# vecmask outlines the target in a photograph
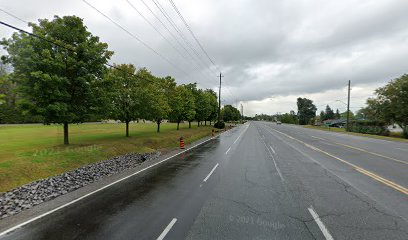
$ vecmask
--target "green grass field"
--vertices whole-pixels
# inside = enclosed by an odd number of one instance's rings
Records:
[[[391,131],[390,136],[383,136],[377,135],[367,134],[352,132],[346,132],[344,128],[337,128],[333,127],[319,126],[306,125],[302,127],[316,129],[326,131],[338,132],[340,133],[353,135],[358,136],[370,137],[371,138],[387,140],[391,141],[404,142],[408,143],[408,139],[404,139],[402,135],[402,133],[398,133],[392,132]]]
[[[180,124],[180,130],[176,131],[176,124],[166,123],[161,124],[161,133],[156,132],[157,125],[153,123],[146,123],[130,124],[130,138],[125,138],[125,124],[76,124],[69,126],[70,146],[63,146],[63,129],[61,125],[30,125],[0,126],[0,193],[32,181],[62,173],[85,165],[129,152],[149,152],[157,150],[165,151],[178,146],[180,136],[184,137],[187,144],[211,134],[211,128],[203,126],[198,127],[192,123],[192,128],[188,130],[188,124]]]

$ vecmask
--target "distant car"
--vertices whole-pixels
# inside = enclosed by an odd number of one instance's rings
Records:
[[[280,121],[275,122],[279,125],[283,124],[280,122],[282,121]]]

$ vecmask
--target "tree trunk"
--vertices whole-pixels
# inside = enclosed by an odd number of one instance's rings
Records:
[[[69,145],[68,130],[68,123],[64,123],[63,125],[64,133],[64,145]]]
[[[177,121],[177,130],[179,130],[179,125],[180,121]]]
[[[210,119],[209,123],[210,127],[212,123]]]
[[[207,120],[205,120],[205,126],[207,126]]]
[[[200,121],[197,121],[197,125],[199,128],[200,124]]]
[[[129,121],[126,121],[126,137],[129,137]]]
[[[161,132],[160,131],[160,126],[161,120],[157,120],[157,133]]]
[[[191,121],[189,121],[189,128],[191,128]]]

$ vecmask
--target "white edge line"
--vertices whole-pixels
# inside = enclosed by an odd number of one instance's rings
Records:
[[[163,231],[159,237],[158,236],[157,240],[161,240],[164,239],[164,238],[171,229],[176,222],[178,220],[175,218],[174,217],[171,221]]]
[[[314,210],[312,206],[311,205],[308,209],[313,218],[316,222],[321,231],[326,239],[327,240],[334,240],[330,233],[324,224],[321,220],[319,216]]]
[[[207,176],[203,181],[206,182],[215,170],[218,166],[220,164],[217,163],[210,172]]]
[[[160,161],[156,163],[138,171],[104,186],[87,194],[83,195],[83,196],[71,201],[45,213],[19,224],[4,231],[0,233],[0,237],[30,223],[35,221],[48,215],[68,206],[79,201],[100,191],[113,185],[129,178],[142,172],[162,163],[181,154],[207,142],[217,137],[212,137],[187,149],[184,150],[174,155]]]
[[[231,147],[229,147],[227,151],[226,150],[225,154],[228,154],[229,150],[230,152]]]

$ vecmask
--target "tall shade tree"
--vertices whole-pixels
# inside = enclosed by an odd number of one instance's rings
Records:
[[[199,89],[198,92],[198,97],[196,100],[196,119],[198,122],[198,127],[200,124],[200,122],[205,121],[209,116],[211,112],[211,101],[209,93],[204,91],[201,89]]]
[[[329,105],[327,105],[325,111],[325,117],[326,121],[328,119],[334,119],[335,117],[334,111],[331,109]]]
[[[241,118],[239,110],[231,105],[225,105],[223,109],[222,110],[222,116],[224,121],[227,122],[233,121],[237,121]]]
[[[99,41],[98,37],[94,36],[88,31],[81,18],[74,16],[67,16],[61,17],[55,16],[53,20],[40,19],[38,24],[29,23],[33,33],[51,41],[49,42],[20,32],[14,33],[10,39],[3,39],[2,44],[9,55],[2,58],[13,65],[14,71],[14,76],[22,96],[25,101],[24,106],[36,114],[43,116],[45,124],[55,123],[63,124],[64,134],[64,144],[69,144],[68,123],[81,123],[105,106],[100,105],[99,98],[101,94],[99,82],[106,70],[105,65],[114,52],[108,51],[108,45]],[[65,47],[57,46],[51,42],[55,42]]]
[[[195,115],[195,105],[194,96],[192,92],[185,86],[181,85],[176,87],[171,96],[170,101],[170,105],[171,111],[169,115],[169,118],[174,121],[177,122],[177,130],[179,130],[179,123],[184,120],[187,120],[194,119]]]
[[[311,120],[313,118],[316,116],[316,111],[317,109],[312,100],[305,98],[300,98],[300,96],[297,100],[298,114],[299,119],[299,123],[300,125],[304,125],[308,124]]]
[[[207,95],[209,99],[209,104],[210,112],[208,116],[205,120],[205,125],[207,120],[208,121],[209,121],[211,126],[211,121],[215,121],[217,119],[218,109],[218,103],[217,94],[211,89],[206,89],[205,92]]]
[[[176,84],[174,79],[170,77],[162,78],[158,78],[154,77],[148,85],[148,89],[147,94],[148,92],[147,100],[145,103],[146,108],[144,117],[157,123],[157,132],[160,132],[160,124],[162,123],[163,119],[167,118],[171,110],[169,103],[171,96],[175,88]]]
[[[198,101],[201,101],[198,99],[202,96],[200,96],[200,92],[201,90],[197,88],[197,83],[191,83],[183,85],[191,92],[193,97],[194,103],[195,109],[194,107],[195,113],[195,115],[194,116],[189,118],[190,119],[184,119],[187,120],[189,124],[189,128],[191,128],[191,123],[193,120],[197,120],[198,127],[199,125],[199,120],[197,119],[197,115],[198,111],[197,108],[199,108]]]
[[[137,119],[140,115],[141,101],[140,97],[141,93],[140,82],[141,81],[136,75],[136,68],[131,64],[122,64],[117,66],[116,64],[114,68],[110,68],[106,76],[106,81],[105,88],[107,86],[106,93],[109,97],[110,107],[110,113],[108,116],[113,119],[118,120],[125,123],[125,133],[126,137],[129,137],[129,123]]]
[[[408,74],[404,74],[404,75],[389,82],[386,86],[379,88],[375,91],[377,95],[377,104],[379,104],[381,110],[383,115],[384,119],[389,122],[393,122],[399,125],[403,129],[405,138],[408,138]]]

